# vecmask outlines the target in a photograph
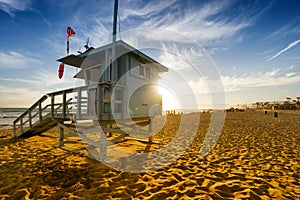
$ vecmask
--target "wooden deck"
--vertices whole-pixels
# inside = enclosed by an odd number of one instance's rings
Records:
[[[22,114],[13,122],[14,126],[14,136],[19,137],[24,135],[29,136],[32,134],[40,133],[53,127],[62,122],[71,119],[69,118],[84,119],[92,119],[97,120],[96,112],[98,115],[102,114],[95,111],[95,106],[96,102],[94,98],[93,103],[89,102],[91,100],[89,97],[90,93],[94,92],[101,89],[106,88],[110,89],[110,85],[106,84],[100,84],[92,87],[86,86],[78,87],[55,92],[47,94],[43,96]],[[103,116],[109,119],[110,113],[103,115]],[[90,115],[93,111],[94,116]]]
[[[98,149],[99,149],[100,154],[97,160],[106,160],[106,147],[121,141],[126,137],[143,135],[145,139],[148,138],[148,142],[153,143],[150,132],[151,127],[150,122],[150,117],[142,117],[131,119],[125,119],[122,113],[118,113],[120,118],[119,117],[117,125],[112,113],[115,112],[111,108],[111,85],[109,84],[100,84],[97,86],[86,86],[59,91],[52,93],[43,96],[22,114],[14,121],[14,134],[15,138],[22,137],[30,137],[44,132],[57,126],[59,128],[58,137],[58,147],[66,149],[64,144],[64,140],[72,136],[76,136],[80,137],[82,141],[86,142]],[[92,125],[88,127],[84,127],[80,129],[80,124],[66,124],[65,121],[77,122],[85,119],[92,120]],[[112,133],[117,134],[111,140],[107,140],[106,133],[110,136]],[[97,132],[97,138],[92,138],[87,135],[94,132]],[[93,94],[94,100],[90,98],[89,94]],[[98,95],[96,100],[94,94]],[[77,125],[75,129],[71,127],[73,126]],[[118,100],[118,104],[123,103]],[[140,127],[144,128],[137,128],[136,124]],[[114,99],[113,103],[117,103]]]

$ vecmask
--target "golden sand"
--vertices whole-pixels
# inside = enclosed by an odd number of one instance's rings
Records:
[[[223,131],[214,149],[204,158],[199,158],[198,153],[201,146],[210,121],[210,115],[206,113],[200,115],[200,125],[194,142],[184,154],[171,164],[159,170],[142,173],[133,173],[118,171],[96,161],[77,154],[74,154],[53,146],[57,144],[57,127],[39,136],[16,140],[12,138],[12,130],[1,130],[0,135],[0,199],[129,199],[133,198],[140,199],[300,199],[300,112],[280,112],[278,118],[274,118],[270,112],[266,115],[262,112],[256,111],[248,112],[227,113]],[[168,143],[178,128],[180,116],[169,116],[163,132],[156,136]],[[128,150],[139,142],[137,141],[129,140],[119,145]]]

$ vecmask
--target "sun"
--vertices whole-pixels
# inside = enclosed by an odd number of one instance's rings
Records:
[[[180,102],[178,97],[171,89],[167,87],[162,85],[158,85],[157,88],[158,92],[162,97],[162,107],[164,111],[169,110],[177,110],[181,109],[181,107]]]

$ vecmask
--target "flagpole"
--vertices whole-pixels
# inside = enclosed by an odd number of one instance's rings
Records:
[[[117,22],[118,7],[118,0],[115,0],[114,5],[114,9],[113,24],[113,43],[117,42],[116,41],[116,36]]]
[[[114,8],[113,23],[113,33],[112,50],[112,70],[114,70],[110,73],[112,73],[112,80],[113,78],[112,82],[114,82],[114,80],[116,80],[117,67],[116,56],[116,37],[117,21],[118,5],[118,0],[115,0],[114,4]]]
[[[67,55],[69,55],[69,37],[67,35]]]

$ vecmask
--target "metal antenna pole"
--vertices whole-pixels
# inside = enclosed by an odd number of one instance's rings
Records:
[[[117,41],[116,40],[117,23],[118,6],[118,0],[115,0],[114,5],[114,9],[113,24],[113,42]]]
[[[118,0],[115,0],[114,4],[114,8],[113,25],[113,33],[112,50],[112,72],[109,72],[113,75],[111,76],[112,78],[112,82],[113,82],[117,79],[116,76],[117,72],[116,51],[116,37],[117,25],[117,21],[118,5]]]

